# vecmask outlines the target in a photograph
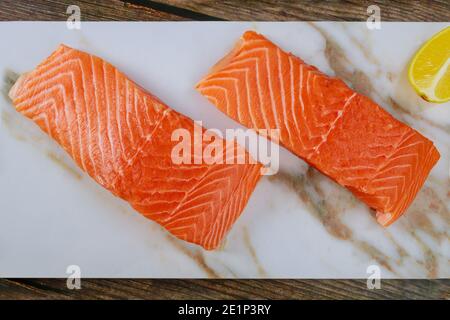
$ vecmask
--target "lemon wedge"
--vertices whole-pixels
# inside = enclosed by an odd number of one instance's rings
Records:
[[[417,51],[410,64],[408,72],[408,77],[410,82],[419,95],[426,101],[438,103],[442,103],[450,100],[450,26],[436,34],[430,39]]]

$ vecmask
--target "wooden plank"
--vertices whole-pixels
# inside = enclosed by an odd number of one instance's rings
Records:
[[[446,0],[422,1],[399,0],[395,1],[322,1],[300,0],[277,1],[273,0],[251,0],[247,1],[233,0],[214,1],[210,0],[123,0],[98,0],[94,1],[82,0],[36,0],[32,1],[20,0],[1,0],[0,5],[0,20],[10,21],[15,20],[67,20],[66,8],[73,4],[80,6],[83,21],[109,21],[113,20],[136,21],[187,20],[262,20],[268,21],[279,20],[302,20],[306,21],[323,20],[348,21],[364,21],[368,19],[367,7],[373,3],[380,7],[382,21],[450,21],[450,2]]]
[[[216,1],[202,0],[160,0],[148,1],[144,0],[139,2],[147,2],[150,7],[153,2],[161,3],[202,13],[219,18],[230,20],[260,20],[269,21],[292,20],[315,21],[321,20],[342,21],[364,21],[368,19],[367,9],[369,5],[379,5],[382,21],[442,21],[446,22],[450,21],[450,1],[446,0],[428,1],[401,0],[393,1],[335,1],[289,0],[285,1],[269,0],[251,0],[247,1],[231,0]]]
[[[127,3],[117,0],[98,0],[94,1],[82,0],[35,0],[31,1],[19,0],[0,0],[0,20],[7,21],[33,21],[37,20],[48,21],[63,21],[67,20],[69,16],[66,12],[69,5],[78,5],[80,8],[82,21],[120,21],[124,20],[129,21],[150,21],[173,20],[186,20],[188,19],[172,13],[164,12],[143,6],[137,6],[131,3]]]
[[[68,290],[64,279],[2,279],[0,283],[0,299],[116,299],[120,298],[135,299],[450,299],[450,280],[382,280],[381,289],[368,291],[365,280],[177,280],[159,279],[161,280],[87,279],[81,281],[82,290]]]

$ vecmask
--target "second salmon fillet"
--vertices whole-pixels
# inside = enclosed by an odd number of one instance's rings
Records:
[[[343,81],[323,74],[316,68],[305,63],[299,58],[282,50],[263,36],[248,30],[241,38],[232,51],[214,66],[209,74],[197,85],[197,90],[225,113],[242,124],[257,131],[263,129],[279,129],[280,143],[323,173],[350,190],[370,207],[375,209],[378,222],[386,227],[403,214],[413,200],[440,156],[432,142],[410,127],[397,120],[382,108],[368,98],[351,90]]]
[[[193,120],[172,110],[155,97],[141,88],[110,64],[95,56],[61,45],[54,53],[31,72],[20,77],[9,93],[17,110],[37,124],[63,147],[83,170],[115,195],[127,201],[140,213],[164,226],[170,233],[186,241],[198,244],[207,249],[216,248],[243,210],[260,176],[261,165],[251,160],[248,154],[234,142],[226,142],[218,137],[217,141],[235,152],[222,161],[196,161],[203,153],[209,142],[203,139],[198,150],[192,153],[192,162],[174,163],[172,152],[179,141],[172,141],[172,132],[181,129],[194,136],[197,129],[204,135],[205,129],[197,128]],[[245,158],[239,162],[233,158],[243,154]]]

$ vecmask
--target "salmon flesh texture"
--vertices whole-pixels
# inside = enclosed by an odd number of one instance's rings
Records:
[[[141,88],[110,64],[95,56],[62,45],[34,70],[20,77],[9,93],[16,110],[32,120],[66,150],[79,166],[101,185],[117,196],[127,201],[141,214],[157,222],[178,238],[201,245],[206,249],[216,248],[243,210],[260,177],[260,164],[250,161],[240,164],[215,163],[211,164],[174,164],[170,154],[178,141],[172,141],[171,135],[174,130],[184,128],[193,134],[195,123],[189,118],[178,113]],[[207,141],[201,143],[201,153],[206,147]],[[240,152],[239,146],[231,142]],[[200,128],[200,132],[204,133],[206,129]],[[219,142],[225,142],[217,136]]]
[[[217,63],[206,77],[197,84],[196,89],[226,114],[243,125],[256,130],[265,129],[279,129],[279,143],[341,185],[346,187],[376,212],[377,221],[384,226],[389,225],[404,213],[413,200],[440,156],[432,142],[410,127],[397,120],[382,108],[368,98],[350,89],[342,80],[325,75],[316,68],[307,64],[293,54],[285,52],[263,36],[252,31],[246,31],[230,53]]]

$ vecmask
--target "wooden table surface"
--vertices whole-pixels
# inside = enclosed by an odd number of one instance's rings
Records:
[[[380,7],[382,21],[450,21],[450,4],[449,0],[433,1],[301,1],[285,1],[253,0],[249,1],[173,0],[130,0],[124,1],[114,0],[82,1],[70,0],[0,0],[0,20],[6,21],[29,20],[67,20],[66,8],[70,5],[77,5],[81,8],[82,20],[95,21],[115,20],[132,21],[203,20],[303,20],[364,21],[368,18],[367,7],[373,3]],[[450,283],[449,279],[433,280],[382,280],[381,289],[368,291],[365,280],[194,280],[168,279],[138,280],[116,279],[82,279],[81,290],[67,290],[65,279],[0,279],[0,299],[117,299],[121,298],[140,299],[328,299],[450,299]]]

